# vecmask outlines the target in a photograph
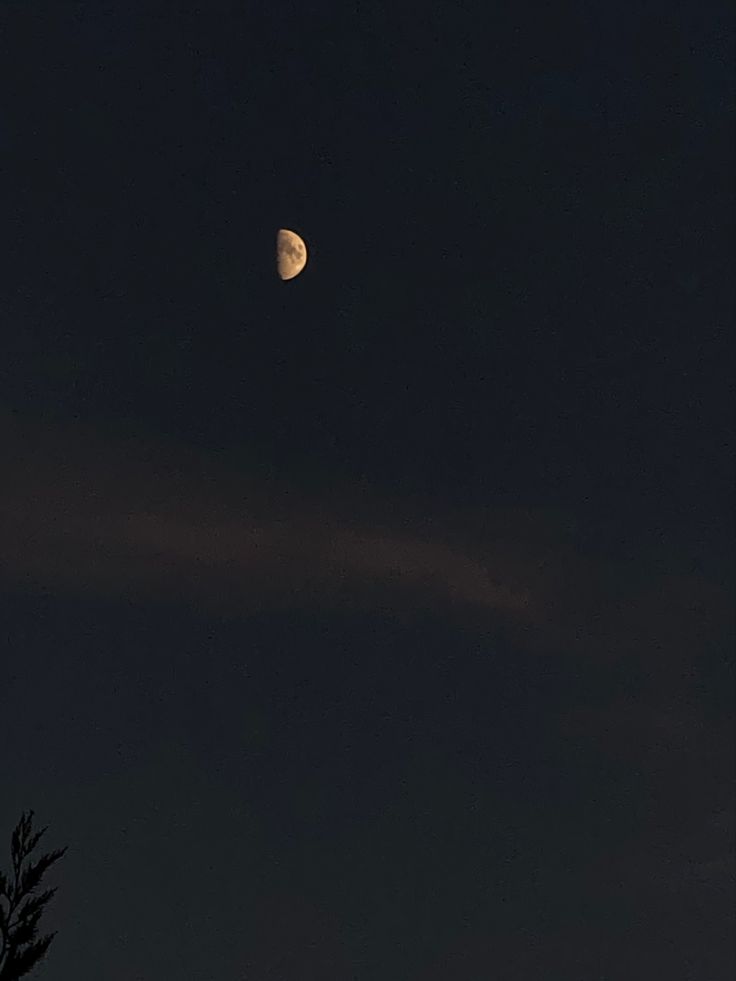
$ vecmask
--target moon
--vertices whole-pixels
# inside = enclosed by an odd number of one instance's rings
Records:
[[[281,280],[289,280],[295,278],[303,269],[307,261],[307,251],[305,241],[296,233],[287,229],[279,229],[277,236],[277,264],[278,274]]]

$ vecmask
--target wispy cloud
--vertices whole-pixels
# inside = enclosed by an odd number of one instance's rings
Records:
[[[72,432],[54,434],[26,427],[6,433],[6,459],[13,481],[2,490],[3,542],[0,570],[7,580],[102,593],[130,592],[149,596],[181,596],[207,604],[229,602],[243,609],[264,606],[350,606],[443,602],[522,615],[530,599],[524,590],[503,584],[489,565],[436,534],[420,534],[387,519],[392,507],[387,501],[378,526],[366,517],[341,515],[322,502],[308,500],[289,489],[253,484],[222,468],[216,475],[213,464],[142,442],[113,444]]]
[[[732,609],[726,590],[698,575],[651,569],[644,558],[617,562],[581,552],[561,521],[551,515],[492,511],[458,516],[397,498],[369,498],[350,487],[311,497],[291,486],[250,480],[215,459],[182,447],[110,438],[76,426],[64,431],[18,424],[0,419],[6,479],[0,490],[0,575],[8,582],[154,601],[169,598],[245,612],[265,608],[314,608],[415,610],[439,605],[503,619],[521,643],[533,649],[605,657],[638,655],[671,661],[719,641],[732,626]]]

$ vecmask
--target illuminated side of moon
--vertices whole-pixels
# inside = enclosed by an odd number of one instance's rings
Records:
[[[277,236],[277,264],[278,274],[281,280],[290,280],[297,276],[303,269],[307,261],[307,251],[305,243],[299,235],[289,229],[279,229]]]

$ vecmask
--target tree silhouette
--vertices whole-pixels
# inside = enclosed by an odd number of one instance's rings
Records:
[[[15,981],[25,975],[43,959],[56,933],[38,937],[38,924],[44,908],[56,892],[55,887],[37,893],[41,880],[50,867],[66,852],[66,848],[49,853],[32,862],[29,857],[47,829],[32,833],[33,810],[23,814],[12,835],[11,846],[12,873],[8,876],[0,872],[0,981]]]

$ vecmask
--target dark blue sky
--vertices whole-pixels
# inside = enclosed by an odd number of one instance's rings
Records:
[[[367,4],[128,3],[4,3],[0,16],[4,356],[0,365],[0,429],[4,450],[0,574],[5,672],[0,680],[0,826],[9,831],[23,808],[34,807],[53,844],[68,844],[48,925],[60,930],[40,979],[387,979],[720,979],[732,976],[732,646],[733,16],[725,3],[565,4],[544,12],[524,3]],[[311,259],[299,278],[281,284],[274,270],[275,232],[284,225],[304,235]]]

